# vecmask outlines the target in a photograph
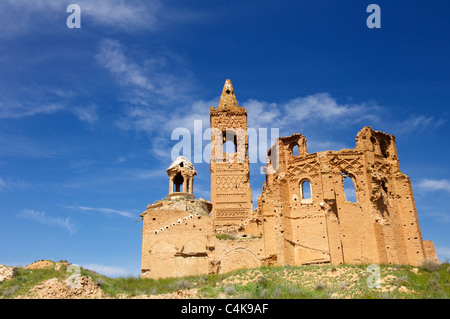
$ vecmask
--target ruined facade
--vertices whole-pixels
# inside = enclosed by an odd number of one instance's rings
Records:
[[[240,268],[251,268],[263,265],[348,264],[374,263],[419,265],[426,260],[438,261],[433,243],[422,239],[411,183],[408,177],[400,171],[394,136],[365,127],[357,134],[355,148],[308,154],[305,136],[298,134],[279,138],[269,151],[264,185],[255,210],[253,210],[249,171],[246,109],[238,105],[231,81],[226,80],[218,108],[210,107],[211,131],[211,202],[193,196],[193,177],[197,173],[191,163],[184,157],[178,158],[167,170],[169,177],[169,196],[150,205],[143,213],[142,278],[173,277],[225,272]]]
[[[270,150],[278,152],[278,168],[272,170],[274,174],[267,174],[262,193],[258,201],[257,213],[262,219],[265,254],[275,256],[278,264],[300,265],[312,263],[351,264],[367,263],[408,264],[418,265],[427,258],[436,259],[436,254],[431,242],[422,240],[411,183],[408,177],[400,171],[394,136],[365,127],[356,135],[356,148],[307,154],[306,138],[300,134],[279,138],[276,145]],[[298,146],[298,155],[294,155],[292,150]],[[268,163],[268,170],[273,166]]]

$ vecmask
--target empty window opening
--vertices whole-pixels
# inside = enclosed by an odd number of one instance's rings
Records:
[[[231,131],[227,131],[223,133],[223,152],[226,153],[237,153],[237,137],[235,133]]]
[[[376,143],[376,139],[372,136],[370,139],[370,140],[372,144],[372,150],[375,151],[376,151],[376,145],[375,147]]]
[[[292,150],[292,156],[294,157],[300,155],[299,153],[299,149],[298,145],[295,145],[293,146],[291,152]]]
[[[384,179],[383,181],[382,179],[381,186],[385,193],[388,193],[387,183]]]
[[[184,179],[180,172],[175,177],[173,181],[174,188],[173,191],[176,192],[182,192],[183,188],[182,188],[184,181]]]
[[[357,203],[356,195],[356,191],[354,182],[352,177],[350,176],[346,173],[342,173],[343,182],[344,190],[346,201]]]
[[[383,141],[380,141],[380,150],[382,155],[387,158],[389,156],[388,147],[385,141],[381,140]]]
[[[312,193],[311,184],[309,180],[303,180],[300,185],[300,197],[302,202],[312,202]]]

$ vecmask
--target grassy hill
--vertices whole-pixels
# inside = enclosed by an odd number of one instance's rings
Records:
[[[448,299],[450,295],[450,267],[449,263],[435,264],[425,264],[421,267],[388,265],[380,265],[380,288],[369,288],[367,282],[371,275],[367,270],[367,265],[344,265],[340,266],[318,265],[291,267],[267,267],[234,271],[230,273],[154,280],[131,277],[109,278],[87,269],[81,268],[79,277],[75,277],[69,263],[47,261],[45,266],[18,268],[16,274],[12,279],[0,282],[0,299],[17,298],[157,298],[165,299],[174,298],[255,298],[260,299],[273,298],[277,299],[308,298],[320,299],[337,298],[403,298],[419,298]],[[79,278],[81,283],[78,287],[68,288],[66,282]]]

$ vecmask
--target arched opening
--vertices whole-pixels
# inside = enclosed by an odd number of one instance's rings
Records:
[[[385,141],[381,140],[380,143],[380,150],[382,155],[386,158],[389,156],[388,147],[388,146]]]
[[[293,158],[294,157],[300,155],[299,153],[299,149],[298,145],[294,145],[291,150]]]
[[[174,187],[173,191],[176,192],[182,192],[183,188],[184,179],[181,173],[177,173],[177,174],[174,179],[173,182]]]
[[[386,179],[383,179],[381,183],[381,186],[384,192],[387,194],[388,192],[387,182]]]
[[[384,216],[388,216],[389,214],[389,197],[387,181],[384,177],[381,182],[381,195],[382,193],[381,199],[379,202],[379,206],[381,209],[382,215]]]
[[[372,144],[372,150],[375,151],[376,151],[376,140],[373,136],[369,138],[371,139],[370,140]]]
[[[231,131],[227,130],[229,131],[223,132],[223,152],[226,153],[237,153],[237,137],[235,132]]]
[[[302,180],[300,184],[300,197],[302,202],[312,202],[312,191],[311,184],[309,180],[305,179],[306,180]]]
[[[357,201],[356,194],[356,190],[353,178],[348,174],[344,172],[342,174],[343,184],[346,202],[347,201],[356,203]]]

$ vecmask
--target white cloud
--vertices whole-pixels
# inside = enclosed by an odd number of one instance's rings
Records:
[[[88,211],[99,212],[106,215],[116,215],[133,218],[133,217],[137,217],[137,211],[133,211],[119,210],[108,208],[97,208],[82,206],[66,206],[69,208],[76,209],[84,211]]]
[[[450,181],[446,179],[437,180],[431,179],[423,179],[416,185],[419,187],[424,191],[445,191],[450,192]]]
[[[22,189],[30,187],[31,185],[30,183],[20,180],[14,180],[8,179],[6,182],[4,179],[0,178],[0,191],[3,189],[12,189],[10,188]]]
[[[50,149],[46,146],[42,146],[36,143],[28,138],[21,136],[17,135],[7,134],[2,132],[0,135],[0,156],[21,156],[37,158],[53,158],[59,156],[64,152],[58,150]]]
[[[96,57],[98,62],[106,68],[118,81],[120,83],[127,86],[133,86],[151,91],[154,87],[143,73],[141,67],[127,57],[122,46],[118,41],[110,39],[105,39],[100,42],[99,49]]]
[[[71,222],[69,216],[65,219],[60,219],[62,218],[48,216],[45,212],[39,212],[34,210],[28,209],[23,209],[17,216],[17,217],[35,221],[42,224],[50,226],[54,226],[62,228],[68,230],[72,236],[76,230],[75,225]]]
[[[0,180],[0,190],[4,188],[8,188],[7,187],[6,181],[5,183],[4,181],[1,177]]]
[[[444,223],[450,223],[450,215],[445,213],[439,212],[432,212],[434,213],[429,213],[426,215],[431,216],[438,220],[439,222]]]
[[[86,269],[92,270],[100,274],[110,277],[126,276],[130,275],[130,271],[129,273],[126,269],[120,267],[103,265],[97,264],[85,264],[81,266]]]
[[[324,141],[312,139],[308,139],[308,143],[307,148],[308,152],[310,153],[328,150],[334,150],[349,149],[354,147],[354,145],[352,146],[351,147],[345,144],[340,142],[330,141]]]
[[[154,110],[159,106],[182,100],[182,96],[189,86],[189,81],[185,80],[189,72],[185,70],[179,71],[186,76],[173,76],[174,68],[182,66],[183,62],[177,55],[170,52],[165,52],[159,55],[155,52],[147,53],[145,59],[137,59],[135,50],[134,55],[130,52],[119,41],[111,39],[103,39],[99,44],[96,59],[99,64],[109,71],[115,80],[126,89],[126,94],[125,98],[127,102],[131,106],[127,111],[134,113],[141,111],[145,112],[150,110],[136,108],[144,106],[152,106]],[[170,68],[170,72],[166,70]]]
[[[416,132],[422,132],[435,129],[441,126],[447,122],[447,120],[442,118],[436,119],[432,116],[418,115],[412,115],[402,122],[397,123],[393,129],[397,134],[406,134]]]
[[[442,262],[450,260],[450,249],[449,247],[437,246],[435,247],[438,258],[440,262]]]
[[[61,104],[54,103],[44,104],[46,103],[40,104],[24,103],[9,101],[0,101],[0,118],[11,118],[18,119],[39,114],[51,114],[60,111],[66,108]]]
[[[85,122],[89,124],[93,124],[98,121],[99,117],[98,112],[98,107],[95,103],[85,107],[76,107],[72,109],[73,113],[77,116],[79,120]]]
[[[276,103],[270,103],[253,99],[249,99],[243,105],[247,110],[248,115],[252,114],[248,118],[248,127],[257,128],[273,127],[274,121],[276,121],[278,125],[282,125],[284,121],[281,115],[281,110]]]
[[[249,127],[280,127],[314,124],[321,122],[340,124],[345,124],[364,121],[365,120],[376,121],[380,119],[379,112],[380,108],[374,101],[368,101],[357,104],[339,104],[336,99],[328,93],[318,93],[302,97],[297,97],[292,99],[286,103],[271,103],[250,99],[242,105],[248,109],[248,112],[253,115],[248,119]]]
[[[153,0],[139,0],[135,1],[117,0],[98,0],[94,1],[90,0],[78,0],[81,9],[82,15],[87,15],[93,23],[127,31],[133,31],[141,29],[151,29],[155,26],[161,5],[159,1]]]
[[[120,0],[77,0],[75,3],[79,5],[81,9],[81,27],[85,28],[92,25],[108,27],[109,28],[129,32],[140,30],[151,30],[156,27],[160,12],[161,6],[160,2],[156,0],[136,0],[132,1]],[[53,23],[61,23],[61,28],[56,30],[62,30],[65,26],[65,19],[71,14],[66,12],[67,6],[75,2],[68,0],[35,0],[31,1],[23,0],[4,0],[0,2],[0,27],[2,30],[0,37],[9,37],[36,31],[49,30]]]

